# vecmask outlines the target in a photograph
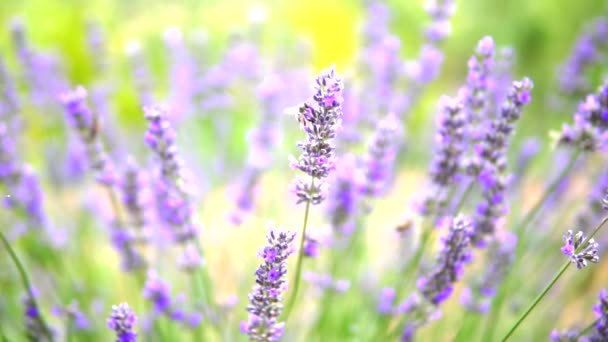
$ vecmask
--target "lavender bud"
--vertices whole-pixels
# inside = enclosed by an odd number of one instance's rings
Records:
[[[241,331],[249,335],[251,340],[260,341],[278,341],[282,336],[284,329],[284,323],[277,322],[282,310],[282,293],[287,290],[287,258],[293,252],[292,243],[295,237],[295,233],[271,229],[267,237],[268,244],[257,253],[265,261],[256,269],[256,284],[249,296],[250,304],[247,309],[249,316],[248,322],[241,322]]]
[[[134,311],[129,306],[126,302],[121,304],[112,306],[112,312],[107,321],[108,328],[115,331],[117,337],[116,342],[135,342],[137,339],[137,334],[134,329],[137,323],[137,317]]]
[[[143,291],[143,297],[153,302],[154,308],[157,313],[165,313],[169,312],[172,304],[171,295],[171,288],[169,283],[159,278],[157,272],[153,270],[148,271],[148,278],[146,282]]]
[[[598,251],[599,245],[593,238],[588,240],[583,246],[582,244],[585,239],[584,233],[580,231],[574,235],[573,230],[569,230],[563,237],[565,245],[561,249],[562,253],[570,258],[572,263],[579,269],[586,267],[589,261],[597,264],[599,261]]]

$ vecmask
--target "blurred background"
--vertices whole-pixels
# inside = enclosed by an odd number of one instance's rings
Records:
[[[21,72],[10,29],[21,24],[31,49],[47,57],[62,76],[63,89],[82,85],[90,89],[102,84],[109,101],[108,115],[102,118],[111,155],[119,161],[133,154],[141,165],[154,165],[142,139],[147,126],[142,110],[142,89],[147,89],[155,103],[174,100],[180,72],[208,72],[231,58],[237,80],[227,88],[210,76],[209,87],[217,87],[218,98],[209,99],[209,105],[184,110],[174,117],[180,149],[192,174],[191,185],[211,276],[215,283],[217,301],[230,303],[233,294],[239,297],[232,319],[236,327],[245,316],[246,294],[253,284],[257,250],[264,242],[266,221],[299,230],[303,208],[291,200],[287,187],[296,172],[289,169],[286,156],[298,153],[295,142],[304,138],[292,116],[282,113],[310,96],[315,75],[332,64],[347,80],[357,79],[363,41],[362,29],[370,19],[364,1],[332,0],[251,1],[217,0],[152,1],[2,0],[0,4],[0,56],[11,71]],[[363,268],[371,274],[369,288],[377,288],[385,279],[378,273],[391,268],[400,247],[393,228],[411,213],[411,201],[419,194],[427,176],[438,99],[444,94],[454,96],[467,77],[467,62],[481,38],[490,34],[498,46],[510,46],[514,54],[513,79],[529,76],[534,82],[533,100],[518,124],[510,155],[513,162],[529,138],[536,138],[540,152],[529,170],[513,207],[514,222],[539,196],[548,177],[556,174],[557,156],[549,132],[570,121],[580,97],[559,92],[559,68],[572,52],[575,41],[595,17],[608,14],[606,1],[528,0],[488,1],[457,1],[449,37],[439,46],[444,56],[440,75],[425,90],[404,121],[405,148],[398,154],[399,168],[390,192],[374,204],[374,210],[366,219],[366,243],[370,250]],[[110,304],[128,300],[140,312],[145,308],[137,280],[120,271],[119,261],[104,231],[104,219],[111,215],[110,204],[88,173],[75,171],[67,151],[72,143],[64,123],[63,109],[51,100],[38,103],[23,101],[23,129],[19,140],[21,159],[32,165],[41,180],[49,219],[57,230],[52,248],[32,239],[21,239],[18,245],[48,306],[77,300],[96,329],[76,335],[82,340],[109,340],[110,332],[103,330]],[[292,87],[277,109],[282,133],[273,155],[273,164],[260,181],[256,211],[237,228],[230,223],[231,189],[246,168],[249,150],[248,131],[257,125],[265,109],[259,100],[259,84],[269,75],[287,70],[295,75],[284,87]],[[534,319],[540,324],[523,328],[535,340],[544,340],[551,329],[591,321],[595,295],[608,279],[596,268],[594,275],[576,278],[562,304],[547,302]],[[385,1],[390,11],[390,32],[400,39],[399,53],[404,60],[416,58],[424,42],[424,30],[429,21],[423,1]],[[550,239],[536,239],[534,243],[559,249],[565,225],[553,227],[554,222],[573,222],[578,209],[584,206],[596,174],[603,170],[602,158],[595,157],[591,174],[579,172],[571,181],[563,201],[571,204],[538,225],[555,232]],[[560,254],[543,255],[530,251],[531,262],[524,265],[521,293],[514,297],[502,328],[508,327],[513,318],[544,283],[553,268],[562,263]],[[19,299],[22,293],[9,260],[0,256],[1,322],[8,336],[16,336],[20,328],[10,326],[20,315]],[[172,280],[175,294],[187,288],[186,280],[171,268],[172,257],[160,262],[165,277]],[[337,339],[357,341],[358,324],[365,324],[364,314],[336,333]],[[186,46],[199,71],[183,70],[176,41]],[[294,324],[308,326],[315,302],[305,300]],[[311,229],[323,235],[327,225],[321,208],[313,208]],[[605,76],[608,65],[598,65],[588,71],[593,90]],[[449,340],[457,329],[442,332],[427,330],[422,337]],[[461,318],[446,315],[439,324],[456,328]],[[2,214],[0,220],[12,226],[18,219]],[[307,267],[322,272],[326,259]],[[244,42],[254,47],[254,51],[233,49]],[[448,308],[458,312],[458,299],[452,300]],[[95,29],[102,33],[98,46],[95,42]],[[28,87],[18,82],[20,90]]]

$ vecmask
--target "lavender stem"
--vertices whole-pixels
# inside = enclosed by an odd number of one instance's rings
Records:
[[[29,298],[34,308],[38,308],[39,307],[37,303],[33,292],[32,287],[26,272],[22,264],[3,233],[0,230],[0,240],[1,240],[18,270],[24,286],[25,286]],[[53,337],[51,332],[43,317],[41,310],[37,318],[41,326],[43,327],[44,333],[48,339],[48,341],[53,341]]]
[[[556,275],[551,281],[536,298],[505,336],[501,341],[507,341],[523,321],[536,306],[544,297],[548,292],[555,284],[563,274],[568,268],[572,262],[569,259],[562,267]],[[586,245],[589,240],[593,238],[596,233],[601,229],[608,220],[608,216],[606,216],[601,222],[594,230],[579,246],[575,252],[580,251]]]
[[[573,155],[566,167],[562,170],[558,176],[547,188],[544,192],[541,198],[527,214],[521,222],[516,226],[515,233],[518,237],[522,237],[525,232],[527,227],[532,221],[541,208],[543,204],[555,191],[561,182],[570,172],[581,154],[581,150],[579,148]],[[504,276],[503,284],[499,289],[499,294],[494,302],[491,306],[487,321],[487,325],[483,337],[483,341],[489,341],[493,339],[493,333],[495,330],[495,325],[499,318],[501,308],[504,303],[506,287],[511,281],[510,276],[513,272],[509,272]],[[515,255],[518,256],[525,250],[525,239],[520,239],[520,241],[517,245]],[[516,269],[517,259],[516,259],[511,269]]]
[[[303,225],[301,234],[295,273],[294,288],[285,310],[285,315],[284,322],[286,323],[296,301],[298,292],[301,275],[303,258],[304,252],[304,245],[310,206],[311,202],[307,200],[305,209]],[[311,182],[311,188],[314,183],[314,177]]]
[[[575,340],[577,341],[582,337],[586,335],[593,329],[594,329],[597,324],[601,319],[602,318],[599,318],[595,320],[590,324],[582,330],[579,333],[576,337]]]

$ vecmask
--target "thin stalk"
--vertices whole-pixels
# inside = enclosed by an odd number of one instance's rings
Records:
[[[466,200],[470,194],[474,187],[475,182],[470,182],[462,196],[455,207],[453,211],[453,214],[457,214],[458,212],[466,202]]]
[[[544,297],[548,292],[555,284],[572,263],[569,259],[562,267],[556,275],[551,281],[536,298],[508,332],[502,340],[503,342],[507,340],[516,330],[523,321],[536,306]],[[601,222],[594,230],[579,246],[575,251],[575,253],[579,253],[581,249],[585,247],[589,240],[591,240],[594,236],[604,225],[608,220],[608,215]]]
[[[31,284],[27,275],[25,269],[3,233],[0,230],[0,239],[4,245],[10,256],[17,268],[24,286],[25,286],[27,293],[32,305],[37,309],[39,308],[34,295]],[[43,317],[41,310],[36,310],[40,313],[37,318],[39,322],[43,329],[45,335],[49,341],[53,341],[53,337],[51,332]]]
[[[597,324],[601,319],[602,318],[598,318],[590,324],[585,328],[579,332],[577,336],[575,337],[575,341],[577,341],[582,337],[590,332]]]
[[[300,240],[298,255],[295,273],[294,289],[286,307],[284,321],[286,322],[292,310],[296,300],[298,292],[301,275],[303,258],[304,250],[304,246],[305,238],[310,206],[310,201],[307,201],[305,209],[303,225]]]
[[[71,315],[68,314],[66,318],[66,324],[65,331],[66,329],[65,335],[66,333],[65,340],[67,342],[71,342],[72,340],[72,336],[71,332],[72,328],[72,322]]]
[[[516,257],[518,258],[525,249],[526,241],[523,237],[528,227],[542,208],[547,199],[555,192],[559,184],[572,170],[576,162],[581,154],[581,150],[576,150],[567,165],[553,181],[548,186],[541,197],[516,226],[514,231],[519,239],[515,253]],[[498,290],[498,295],[491,306],[483,336],[483,341],[489,341],[493,340],[493,333],[500,317],[501,309],[504,303],[504,299],[507,294],[507,289],[506,285],[510,285],[512,272],[507,272],[502,284]],[[519,259],[516,259],[513,264],[510,270],[514,269]]]
[[[563,274],[567,270],[571,263],[570,261],[566,261],[560,270],[549,283],[535,299],[531,304],[507,333],[502,339],[503,342],[508,340],[524,320],[555,284]]]

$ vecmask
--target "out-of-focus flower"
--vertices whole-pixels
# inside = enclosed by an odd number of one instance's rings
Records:
[[[564,124],[561,133],[558,138],[558,144],[581,149],[585,151],[592,152],[605,147],[608,137],[608,82],[601,85],[596,93],[587,95],[585,101],[580,103],[577,111],[574,115],[574,125]]]
[[[112,312],[107,321],[108,328],[115,331],[117,337],[116,342],[135,342],[137,339],[137,334],[135,331],[135,327],[137,323],[137,317],[134,311],[129,306],[126,302],[121,304],[112,306]]]
[[[425,299],[434,305],[438,305],[449,298],[453,291],[453,285],[462,275],[464,271],[464,265],[471,260],[470,239],[473,232],[472,220],[464,216],[460,215],[452,219],[448,233],[442,240],[442,249],[437,259],[437,262],[430,275],[419,278],[417,285]]]

